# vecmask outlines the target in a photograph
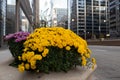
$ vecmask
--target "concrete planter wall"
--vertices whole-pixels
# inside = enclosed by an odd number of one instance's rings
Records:
[[[42,73],[37,73],[27,72],[21,73],[17,70],[18,69],[10,66],[9,67],[9,62],[10,64],[13,60],[12,56],[10,56],[10,52],[6,58],[6,53],[5,55],[6,51],[8,53],[7,49],[5,52],[4,50],[3,54],[2,52],[0,58],[3,58],[1,62],[0,60],[0,80],[88,80],[89,78],[97,67],[96,64],[94,69],[88,69],[80,67],[77,66],[76,68],[69,71],[67,73],[63,72],[52,72],[48,74]],[[92,80],[91,78],[90,80]]]
[[[104,41],[104,38],[100,38],[100,41]]]

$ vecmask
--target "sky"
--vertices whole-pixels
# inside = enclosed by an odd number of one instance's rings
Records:
[[[54,6],[56,8],[67,8],[67,0],[53,0]],[[43,9],[44,9],[46,2],[48,2],[47,5],[50,5],[49,1],[50,3],[50,0],[39,0],[40,4],[40,8]],[[8,0],[8,4],[12,4],[15,3],[15,0]]]
[[[67,0],[53,0],[54,8],[67,8]],[[42,10],[46,9],[44,8],[50,5],[50,1],[52,0],[40,0],[40,9]]]
[[[15,0],[7,0],[7,3],[10,4],[15,5]]]
[[[55,7],[60,8],[67,8],[67,0],[54,0],[54,3]]]

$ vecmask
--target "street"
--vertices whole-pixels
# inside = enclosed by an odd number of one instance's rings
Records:
[[[96,58],[97,62],[97,68],[94,73],[95,78],[96,76],[95,80],[120,80],[120,47],[118,46],[89,46],[89,47],[92,51],[92,56]]]

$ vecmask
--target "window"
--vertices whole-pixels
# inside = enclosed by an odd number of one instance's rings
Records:
[[[99,6],[99,1],[94,1],[93,4],[95,6]]]
[[[110,7],[114,6],[115,4],[116,6],[115,2],[111,4],[110,3]]]
[[[84,13],[79,13],[79,15],[84,15]]]
[[[116,14],[116,8],[115,7],[111,9],[110,10],[110,15],[112,15]]]
[[[110,0],[108,1],[113,2],[115,0]],[[119,1],[120,1],[120,0],[119,0]]]
[[[101,6],[105,6],[105,1],[101,1]]]

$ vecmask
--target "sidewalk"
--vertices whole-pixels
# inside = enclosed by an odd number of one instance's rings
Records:
[[[75,69],[71,70],[67,73],[63,72],[57,72],[59,73],[52,72],[49,74],[39,73],[35,73],[27,72],[21,73],[17,70],[18,69],[10,66],[9,65],[12,61],[13,59],[8,49],[0,51],[0,56],[1,54],[0,59],[0,80],[88,80],[86,79],[89,78],[95,69],[94,70],[92,69],[83,69],[82,67],[78,67]],[[92,79],[88,79],[89,80],[94,80]]]
[[[0,47],[0,51],[8,49],[8,46],[5,44]]]

